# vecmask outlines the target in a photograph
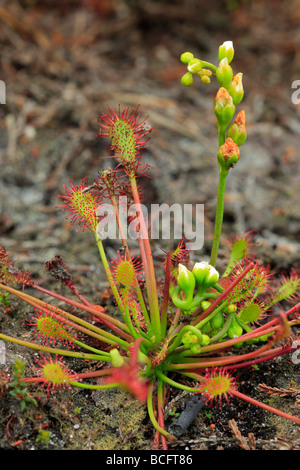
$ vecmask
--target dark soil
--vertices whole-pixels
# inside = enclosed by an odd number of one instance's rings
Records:
[[[205,204],[205,243],[201,253],[192,253],[195,259],[208,259],[216,200],[217,175],[216,152],[217,144],[212,102],[217,89],[215,83],[184,88],[179,81],[186,68],[179,61],[180,54],[187,50],[206,60],[216,62],[218,47],[224,40],[233,40],[236,53],[233,64],[234,72],[242,72],[245,91],[243,106],[246,113],[248,138],[241,150],[241,159],[229,176],[224,221],[224,238],[249,230],[257,231],[258,255],[278,273],[299,266],[300,252],[299,201],[300,197],[299,120],[300,107],[292,102],[292,82],[300,78],[299,47],[300,4],[298,0],[248,0],[224,1],[180,0],[170,1],[105,0],[22,1],[1,1],[0,12],[1,69],[0,78],[6,85],[6,103],[0,106],[0,153],[1,165],[0,188],[0,244],[5,246],[19,266],[39,276],[41,285],[59,289],[43,269],[43,263],[59,253],[67,262],[83,294],[96,304],[102,302],[106,284],[92,236],[74,230],[57,208],[59,194],[70,180],[80,183],[84,177],[95,178],[99,170],[111,166],[107,143],[97,138],[98,129],[97,116],[109,106],[136,107],[140,104],[142,116],[149,115],[149,124],[153,127],[152,144],[147,150],[144,161],[152,167],[149,178],[142,178],[145,202]],[[120,390],[100,392],[66,390],[49,397],[40,389],[37,393],[38,406],[29,405],[22,412],[19,404],[3,387],[0,408],[0,449],[151,450],[153,430],[144,407]],[[253,434],[257,449],[300,449],[300,435],[296,425],[242,402],[232,400],[220,408],[203,408],[193,423],[172,449],[241,449],[241,440],[230,430],[229,421],[234,419],[242,436],[250,448],[249,433]],[[295,397],[271,397],[257,388],[260,383],[279,388],[300,387],[299,368],[287,357],[236,375],[242,392],[294,414],[300,413]],[[0,310],[0,330],[23,338],[29,331],[24,321],[30,309],[11,298],[10,311]],[[35,354],[16,345],[6,344],[6,363],[0,365],[0,378],[10,371],[16,357],[26,361],[28,373],[34,365]],[[179,413],[188,398],[171,389],[169,398]],[[36,441],[40,429],[49,430],[51,437],[47,445]],[[154,254],[159,255],[170,242],[153,240]],[[114,256],[119,246],[113,241],[107,241],[108,256]],[[90,366],[70,361],[70,366],[78,371]],[[173,424],[170,416],[166,425]]]

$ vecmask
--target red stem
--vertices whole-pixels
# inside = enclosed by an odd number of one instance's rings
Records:
[[[132,337],[125,333],[127,330],[127,326],[110,316],[92,307],[89,307],[73,300],[71,300],[65,297],[48,290],[37,285],[33,285],[34,288],[48,295],[63,301],[71,305],[87,312],[100,319],[102,323],[106,324],[109,327],[130,342]],[[41,303],[45,304],[46,303],[29,295],[16,290],[5,285],[0,284],[0,288],[8,291],[27,302],[30,303],[30,300],[34,302]],[[51,308],[57,308],[52,306],[51,306]]]
[[[287,419],[294,422],[298,425],[300,425],[300,418],[295,417],[289,414],[279,410],[252,398],[236,390],[230,389],[230,393],[234,396],[248,402],[252,404],[268,411],[279,416]]]
[[[290,352],[294,350],[292,346],[287,346],[289,347],[280,347],[273,350],[272,349],[272,353],[268,354],[264,353],[259,357],[255,359],[244,362],[245,363],[229,366],[225,366],[226,370],[234,369],[234,370],[242,368],[251,366],[259,363],[268,361],[273,359],[276,357],[281,356]]]
[[[158,415],[158,423],[164,430],[165,428],[164,421],[163,408],[164,404],[163,402],[164,400],[162,395],[161,397],[159,392],[157,397]],[[164,450],[168,450],[167,441],[165,436],[161,434],[160,433],[160,437],[162,445],[162,449]],[[163,392],[162,390],[162,394],[163,396]]]
[[[264,351],[268,350],[273,346],[269,343],[257,350],[253,351],[249,353],[238,356],[226,356],[218,358],[211,358],[206,360],[206,362],[204,358],[201,362],[192,362],[188,363],[174,364],[169,366],[169,370],[188,369],[197,369],[197,365],[202,368],[205,367],[222,367],[228,364],[236,362],[240,362],[244,360],[248,360],[253,357],[256,357]]]

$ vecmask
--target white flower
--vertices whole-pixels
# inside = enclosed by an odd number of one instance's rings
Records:
[[[232,60],[234,56],[234,52],[233,43],[232,41],[225,41],[219,48],[219,61],[220,61],[226,57],[228,59],[228,63],[230,63]]]
[[[190,270],[187,269],[184,265],[180,264],[178,266],[178,271],[177,282],[178,284],[185,293],[185,294],[192,293],[194,289],[195,285],[195,278]]]
[[[207,287],[213,286],[217,282],[219,278],[219,274],[217,270],[207,262],[205,261],[201,261],[203,262],[196,262],[192,271],[195,277],[197,285],[199,286],[199,285]]]

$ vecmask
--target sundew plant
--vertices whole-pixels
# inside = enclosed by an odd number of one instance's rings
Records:
[[[137,109],[109,109],[98,117],[100,138],[109,139],[112,157],[117,160],[116,167],[98,173],[93,182],[84,178],[80,184],[70,183],[59,198],[61,210],[77,229],[95,237],[95,243],[115,304],[114,313],[108,312],[103,306],[94,304],[82,295],[60,255],[45,263],[46,268],[70,293],[69,297],[46,289],[28,272],[17,267],[4,247],[0,248],[0,295],[14,295],[31,306],[32,312],[29,322],[31,340],[0,334],[1,340],[29,348],[40,354],[35,373],[21,379],[26,388],[44,386],[48,394],[60,387],[75,387],[79,389],[102,390],[119,387],[127,390],[130,396],[145,403],[153,428],[154,448],[168,449],[168,442],[177,440],[165,427],[164,415],[169,389],[199,394],[211,405],[230,399],[239,399],[300,425],[300,418],[274,408],[242,393],[234,372],[242,367],[252,369],[256,365],[294,351],[300,344],[297,328],[300,323],[299,276],[295,270],[277,277],[254,256],[252,234],[233,235],[225,269],[219,254],[227,176],[242,158],[241,149],[246,140],[245,111],[236,109],[243,99],[242,73],[233,74],[232,63],[234,52],[232,41],[226,41],[219,48],[217,65],[197,58],[188,52],[181,54],[181,60],[188,68],[181,81],[184,86],[191,86],[196,79],[204,84],[217,83],[217,90],[212,108],[216,118],[217,133],[216,172],[218,182],[215,222],[210,258],[204,260],[200,252],[193,252],[193,263],[183,238],[176,248],[162,253],[159,269],[155,268],[149,232],[142,208],[139,181],[141,175],[147,175],[148,166],[143,163],[143,153],[150,140],[150,127]],[[113,218],[118,229],[120,245],[116,258],[112,260],[107,258],[104,233],[106,224]],[[72,371],[68,365],[68,358],[89,361],[90,369],[85,373]],[[121,197],[134,207],[125,220],[119,204]],[[136,235],[137,253],[133,251],[127,236],[129,226]],[[109,217],[103,215],[102,207],[110,207]]]

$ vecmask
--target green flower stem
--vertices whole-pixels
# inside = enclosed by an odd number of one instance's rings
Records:
[[[218,126],[218,137],[219,147],[220,147],[225,143],[226,139],[226,128],[227,126],[224,128],[220,126]]]
[[[115,283],[108,263],[103,245],[102,241],[101,241],[96,232],[95,231],[96,242],[102,262],[105,272],[111,288],[114,296],[118,305],[118,306],[122,313],[124,313],[124,310],[122,301]]]
[[[186,391],[193,393],[198,392],[197,388],[190,387],[177,382],[171,379],[167,376],[162,373],[162,372],[157,370],[156,373],[157,377],[161,379],[164,382],[168,384],[173,387]]]
[[[168,351],[168,355],[181,344],[182,338],[184,334],[188,331],[194,333],[197,337],[198,338],[200,345],[202,340],[202,335],[197,328],[190,325],[185,325],[180,331],[180,332],[171,346],[169,346]]]
[[[201,329],[207,323],[218,313],[226,308],[228,304],[227,300],[225,300],[217,307],[207,316],[197,324],[194,326],[198,329]]]
[[[165,336],[167,323],[167,318],[169,299],[169,291],[171,279],[171,253],[167,253],[165,269],[164,291],[163,302],[162,301],[161,312],[161,326],[162,336]]]
[[[151,421],[155,429],[161,433],[162,435],[166,437],[170,440],[176,441],[177,439],[160,426],[156,419],[153,407],[153,395],[154,381],[152,381],[149,386],[148,396],[147,399],[147,403],[148,413]]]
[[[220,293],[222,293],[224,290],[224,288],[217,283],[212,287]]]
[[[228,170],[223,169],[219,164],[219,180],[217,194],[217,203],[215,221],[215,225],[214,232],[213,241],[210,260],[210,264],[215,267],[217,260],[218,252],[221,234],[222,228],[224,208],[224,200],[225,194],[226,182]]]
[[[92,354],[88,354],[81,352],[77,352],[73,351],[54,348],[44,346],[33,343],[19,339],[0,333],[0,339],[1,339],[18,344],[22,346],[41,351],[53,354],[78,358],[83,359],[88,359],[98,361],[102,361],[107,362],[110,360],[107,355]]]
[[[142,240],[145,250],[145,256],[142,256],[143,263],[145,272],[146,285],[149,303],[151,323],[153,327],[154,333],[156,335],[159,337],[161,336],[161,324],[159,307],[156,281],[151,248],[149,240],[148,233],[143,214],[141,205],[136,181],[135,176],[131,176],[130,178],[132,193],[137,211],[139,214],[140,229]]]
[[[209,62],[201,60],[202,69],[203,67],[205,68],[209,68],[213,70],[215,73],[217,69],[217,68],[218,67],[213,64]]]
[[[128,299],[124,299],[124,304],[123,302],[124,308],[123,306],[124,310],[123,317],[125,321],[134,340],[138,338],[139,336],[138,332],[135,329],[132,323],[131,318],[131,317],[128,305]]]
[[[172,294],[172,301],[176,307],[178,307],[183,310],[188,310],[192,301],[192,295],[191,295],[187,298],[183,299],[179,298],[182,290],[180,286],[176,286],[173,291]]]
[[[195,296],[193,300],[190,305],[190,311],[192,311],[198,307],[202,302],[203,301],[207,299],[211,299],[216,300],[217,298],[217,294],[215,293],[209,292],[201,294],[198,292]]]
[[[99,350],[88,345],[80,341],[73,338],[74,339],[74,343],[83,348],[84,349],[88,350],[97,354],[108,357],[109,360],[111,360],[111,357],[109,353],[108,352]]]
[[[152,347],[153,345],[151,341],[150,342],[149,337],[151,337],[151,332],[147,330],[147,332],[143,331],[141,327],[139,318],[138,317],[138,313],[136,307],[134,303],[129,303],[133,317],[139,332],[138,336],[142,336],[145,340],[148,345],[148,346]],[[143,347],[144,345],[145,344],[140,345]],[[148,323],[147,327],[149,325]]]
[[[119,384],[117,383],[105,384],[106,385],[87,384],[84,383],[73,381],[68,382],[68,383],[74,386],[86,389],[97,390],[102,390],[114,388],[119,387]]]
[[[219,340],[220,339],[222,339],[230,327],[232,321],[233,315],[234,314],[229,314],[223,326],[218,333],[214,336],[210,338],[210,344],[215,342]]]

